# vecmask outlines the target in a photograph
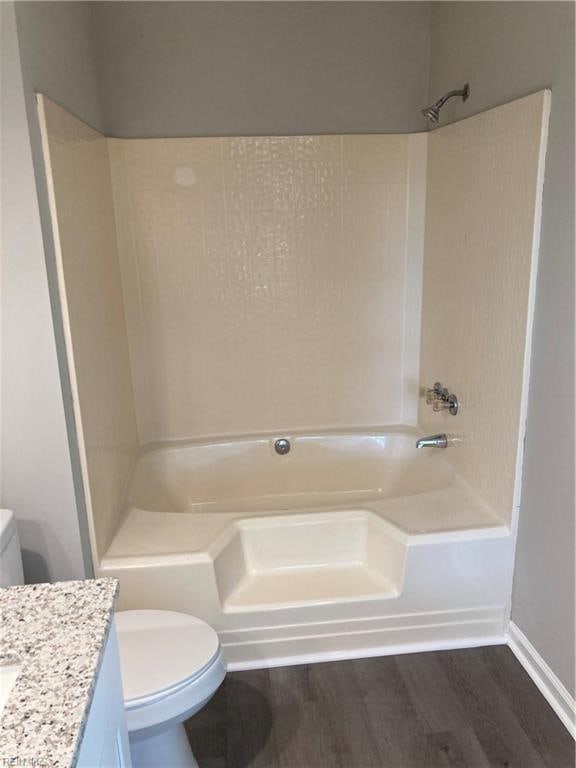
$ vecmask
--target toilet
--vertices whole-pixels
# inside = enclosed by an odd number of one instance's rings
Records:
[[[128,610],[115,613],[126,714],[133,768],[183,768],[197,765],[187,738],[183,723],[202,708],[213,696],[225,677],[226,669],[217,633],[208,624],[190,615],[177,612],[160,610]]]

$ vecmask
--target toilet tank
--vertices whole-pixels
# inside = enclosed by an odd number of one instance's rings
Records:
[[[0,509],[0,587],[5,587],[24,584],[21,553],[19,540],[14,513],[10,510],[4,509]]]

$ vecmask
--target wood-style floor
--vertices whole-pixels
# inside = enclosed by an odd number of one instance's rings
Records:
[[[206,708],[187,723],[188,734],[201,768],[489,768],[573,768],[575,764],[574,742],[507,646],[474,649],[426,653],[232,673]]]

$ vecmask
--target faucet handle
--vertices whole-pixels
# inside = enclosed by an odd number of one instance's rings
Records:
[[[426,404],[430,405],[441,399],[444,392],[448,395],[448,391],[444,389],[440,382],[436,382],[433,387],[426,390]]]
[[[433,401],[433,412],[440,412],[447,409],[451,415],[455,415],[458,413],[459,405],[456,395],[448,393],[447,389],[443,394]]]

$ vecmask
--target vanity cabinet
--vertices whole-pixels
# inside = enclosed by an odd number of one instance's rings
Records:
[[[102,660],[76,762],[76,768],[131,768],[131,761],[122,687],[118,644],[115,625],[113,624],[104,650]]]

